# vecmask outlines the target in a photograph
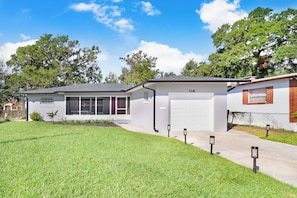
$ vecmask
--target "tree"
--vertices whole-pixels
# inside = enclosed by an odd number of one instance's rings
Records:
[[[108,76],[106,76],[105,81],[105,83],[118,83],[118,79],[116,74],[112,72],[109,72]]]
[[[249,13],[248,17],[235,22],[232,26],[227,24],[222,25],[212,36],[214,45],[217,49],[216,53],[211,54],[209,57],[210,63],[209,73],[214,76],[229,77],[241,77],[253,75],[259,77],[263,77],[296,71],[296,60],[297,56],[296,47],[297,41],[296,37],[297,29],[297,10],[291,9],[278,13],[273,13],[271,9],[265,8],[257,8]]]
[[[7,68],[7,67],[3,59],[1,59],[0,62],[0,105],[4,102],[9,100],[9,99],[13,98],[12,95],[12,93],[7,90],[6,81],[8,80],[6,80],[8,75]]]
[[[207,65],[208,66],[206,62],[198,62],[192,59],[190,59],[189,62],[187,62],[181,73],[181,75],[186,76],[207,76],[209,74],[207,70],[208,69]]]
[[[160,70],[156,69],[155,70],[156,65],[156,61],[157,59],[158,58],[149,56],[145,53],[141,51],[136,52],[131,55],[127,55],[126,57],[121,57],[120,60],[122,60],[126,62],[126,63],[130,68],[123,67],[122,69],[122,73],[119,78],[120,82],[125,84],[129,84],[136,85],[156,77]]]
[[[175,76],[177,75],[173,72],[165,72],[161,71],[163,72],[159,72],[159,76],[157,77],[166,77]]]
[[[5,66],[4,60],[0,59],[0,89],[1,91],[4,87],[5,83],[5,76],[7,73],[6,68],[6,64]]]
[[[7,63],[12,69],[12,73],[15,79],[19,82],[20,88],[27,90],[52,87],[56,86],[69,85],[76,83],[95,83],[100,82],[102,77],[100,69],[97,64],[97,56],[100,52],[98,46],[93,46],[90,48],[80,48],[78,40],[69,40],[68,36],[60,36],[54,37],[50,34],[45,34],[33,45],[18,48],[16,54],[13,54]]]

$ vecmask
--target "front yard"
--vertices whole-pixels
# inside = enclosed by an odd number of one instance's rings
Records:
[[[1,122],[0,127],[0,150],[1,154],[0,167],[0,197],[7,197],[146,197],[297,197],[297,189],[260,173],[254,174],[251,169],[238,165],[216,155],[211,156],[209,153],[175,139],[130,132],[118,127],[70,126],[39,122]]]
[[[259,137],[263,139],[266,139],[272,141],[280,142],[297,146],[297,132],[293,132],[279,129],[271,129],[268,131],[268,135],[266,138],[266,129],[261,127],[249,126],[234,125],[233,129],[250,133]]]

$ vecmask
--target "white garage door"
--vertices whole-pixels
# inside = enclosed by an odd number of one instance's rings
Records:
[[[183,99],[183,100],[178,99],[180,100],[171,100],[170,105],[170,118],[171,130],[174,131],[182,131],[185,127],[189,131],[211,131],[212,127],[211,117],[213,108],[212,109],[212,104],[210,99],[200,99],[192,100],[194,99],[187,100]]]

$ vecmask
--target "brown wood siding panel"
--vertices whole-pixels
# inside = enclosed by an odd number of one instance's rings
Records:
[[[293,79],[289,81],[289,95],[290,105],[289,103],[290,107],[289,106],[290,110],[290,122],[297,122],[297,118],[294,118],[292,117],[294,112],[297,112],[297,80],[295,79]]]
[[[243,104],[248,104],[248,90],[243,90],[242,93],[242,100]]]
[[[273,104],[273,86],[269,87],[267,87],[266,90],[266,103],[269,104]]]

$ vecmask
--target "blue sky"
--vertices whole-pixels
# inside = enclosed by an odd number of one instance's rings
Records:
[[[232,23],[246,16],[249,12],[258,7],[270,8],[277,12],[290,8],[297,9],[297,0],[291,0],[183,0],[151,0],[145,1],[131,0],[15,0],[0,0],[0,59],[8,60],[18,47],[32,44],[44,34],[63,35],[68,35],[71,40],[78,40],[82,47],[98,46],[101,50],[98,59],[104,77],[110,72],[120,75],[122,67],[127,65],[118,59],[141,49],[150,56],[157,57],[157,68],[163,71],[179,74],[181,70],[190,59],[198,61],[206,61],[209,55],[215,51],[212,41],[211,36],[223,23]]]

